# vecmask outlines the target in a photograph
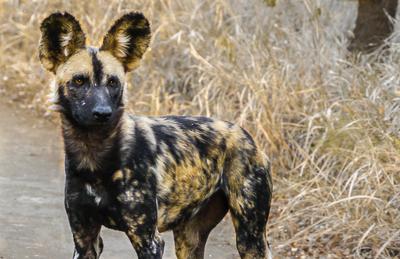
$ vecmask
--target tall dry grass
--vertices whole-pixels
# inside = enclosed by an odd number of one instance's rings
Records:
[[[329,255],[333,258],[354,257],[370,257],[383,258],[397,255],[400,251],[400,159],[399,149],[400,107],[398,91],[400,80],[400,49],[397,30],[387,49],[383,48],[367,56],[351,56],[345,48],[356,17],[356,1],[326,0],[280,1],[271,9],[263,0],[236,1],[226,0],[204,1],[187,0],[113,1],[2,1],[0,17],[0,94],[8,100],[47,116],[45,102],[51,76],[42,69],[37,58],[37,47],[40,21],[54,10],[67,10],[79,18],[93,45],[97,45],[112,21],[122,13],[132,9],[143,11],[152,23],[153,42],[140,67],[132,76],[130,88],[130,110],[142,114],[202,114],[235,121],[249,130],[273,161],[274,194],[269,226],[269,238],[276,256],[313,257]]]

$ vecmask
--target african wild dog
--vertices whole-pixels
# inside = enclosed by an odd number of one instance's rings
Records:
[[[140,258],[162,258],[164,244],[157,231],[173,230],[177,258],[202,258],[206,241],[210,232],[222,219],[229,209],[236,232],[237,248],[242,258],[266,258],[268,250],[266,244],[266,225],[270,207],[272,187],[268,164],[249,134],[237,125],[227,122],[205,117],[173,116],[152,117],[132,116],[124,113],[124,93],[126,89],[126,74],[137,66],[150,42],[150,25],[141,13],[131,12],[118,19],[105,36],[101,48],[85,47],[85,36],[77,20],[69,13],[55,13],[46,18],[41,25],[42,36],[39,49],[40,59],[44,67],[56,75],[55,102],[60,111],[65,150],[65,168],[66,172],[65,205],[75,245],[74,258],[99,258],[103,248],[103,243],[99,233],[102,225],[125,232]]]

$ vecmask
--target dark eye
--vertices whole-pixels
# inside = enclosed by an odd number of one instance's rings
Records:
[[[107,82],[107,85],[111,87],[116,87],[118,84],[116,79],[114,78],[109,78]]]
[[[74,78],[73,81],[74,84],[78,86],[82,86],[84,84],[84,80],[81,78]]]

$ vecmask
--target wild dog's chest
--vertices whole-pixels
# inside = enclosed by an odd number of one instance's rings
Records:
[[[67,208],[76,211],[80,211],[84,210],[88,215],[98,222],[107,227],[123,231],[135,224],[140,224],[145,221],[153,221],[156,225],[156,181],[152,177],[140,175],[135,175],[128,168],[123,170],[118,170],[108,178],[102,181],[87,182],[82,179],[67,180],[66,189],[66,202]]]
[[[120,205],[117,199],[116,193],[106,188],[102,184],[88,183],[83,183],[76,186],[67,183],[66,193],[65,194],[67,210],[69,209],[73,211],[84,211],[87,216],[108,227],[122,230],[122,225],[118,223],[121,216],[119,212],[120,210]]]

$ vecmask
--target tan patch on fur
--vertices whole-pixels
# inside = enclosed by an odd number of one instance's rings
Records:
[[[136,230],[137,230],[137,226],[143,225],[147,216],[144,214],[143,214],[136,218],[132,218],[131,215],[123,215],[125,221],[128,223],[129,229],[127,232],[127,234],[131,242],[134,247],[142,247],[143,245],[143,238],[142,240],[141,236],[137,235]],[[156,235],[158,234],[157,232]]]
[[[42,57],[41,62],[44,68],[50,71],[53,71],[56,65],[49,59],[45,58],[43,58]]]
[[[177,259],[182,259],[191,258],[190,256],[192,253],[192,249],[195,249],[190,247],[186,244],[186,241],[182,240],[182,242],[179,241],[175,243],[175,247]]]
[[[162,173],[163,177],[159,187],[160,195],[168,196],[169,201],[177,206],[166,207],[162,206],[159,207],[158,227],[162,232],[165,228],[165,224],[175,220],[180,216],[182,209],[193,203],[204,201],[213,194],[214,190],[217,185],[221,175],[219,172],[222,172],[224,157],[223,153],[218,157],[215,171],[211,170],[213,165],[202,160],[196,152],[187,152],[192,155],[192,157],[188,157],[179,163],[168,169]],[[174,161],[168,152],[165,156],[165,160]],[[178,143],[179,148],[185,148],[183,143]],[[170,192],[173,186],[174,192]]]
[[[108,51],[99,51],[97,55],[98,59],[100,60],[103,65],[103,70],[104,74],[109,75],[114,75],[118,77],[123,87],[125,84],[125,76],[124,69],[120,61],[119,61]]]
[[[243,136],[243,132],[241,128],[237,125],[233,125],[231,128],[225,121],[217,120],[216,120],[211,124],[212,128],[222,135],[222,137],[224,137],[226,141],[227,149],[233,149],[237,148],[238,145],[245,145],[245,144],[242,140]]]
[[[49,105],[48,109],[50,110],[59,112],[62,111],[62,107],[59,103],[58,86],[56,80],[53,78],[50,84],[50,91],[48,95],[48,101]]]
[[[140,236],[137,235],[133,232],[135,231],[128,231],[128,233],[127,234],[133,246],[138,247],[142,247],[143,243],[143,241]]]
[[[228,179],[229,184],[230,202],[231,207],[235,208],[235,211],[242,213],[245,206],[245,201],[242,196],[240,194],[246,179],[244,173],[244,169],[242,163],[236,159],[232,164],[230,168]]]
[[[151,125],[155,122],[149,118],[145,117],[138,117],[136,121],[137,126],[140,128],[145,137],[148,142],[149,146],[152,151],[155,151],[156,147],[156,141],[154,133],[151,127]]]
[[[112,177],[112,181],[118,181],[123,179],[123,174],[121,170],[119,170],[115,172]]]
[[[64,63],[59,66],[56,73],[56,79],[58,84],[65,83],[72,79],[73,76],[79,74],[87,74],[91,79],[93,75],[92,59],[86,48],[78,52],[72,56]]]
[[[129,154],[128,153],[129,150],[134,139],[134,131],[135,123],[133,119],[129,117],[130,116],[125,113],[124,113],[121,119],[121,129],[122,135],[120,144],[121,148],[122,159],[125,160]]]

